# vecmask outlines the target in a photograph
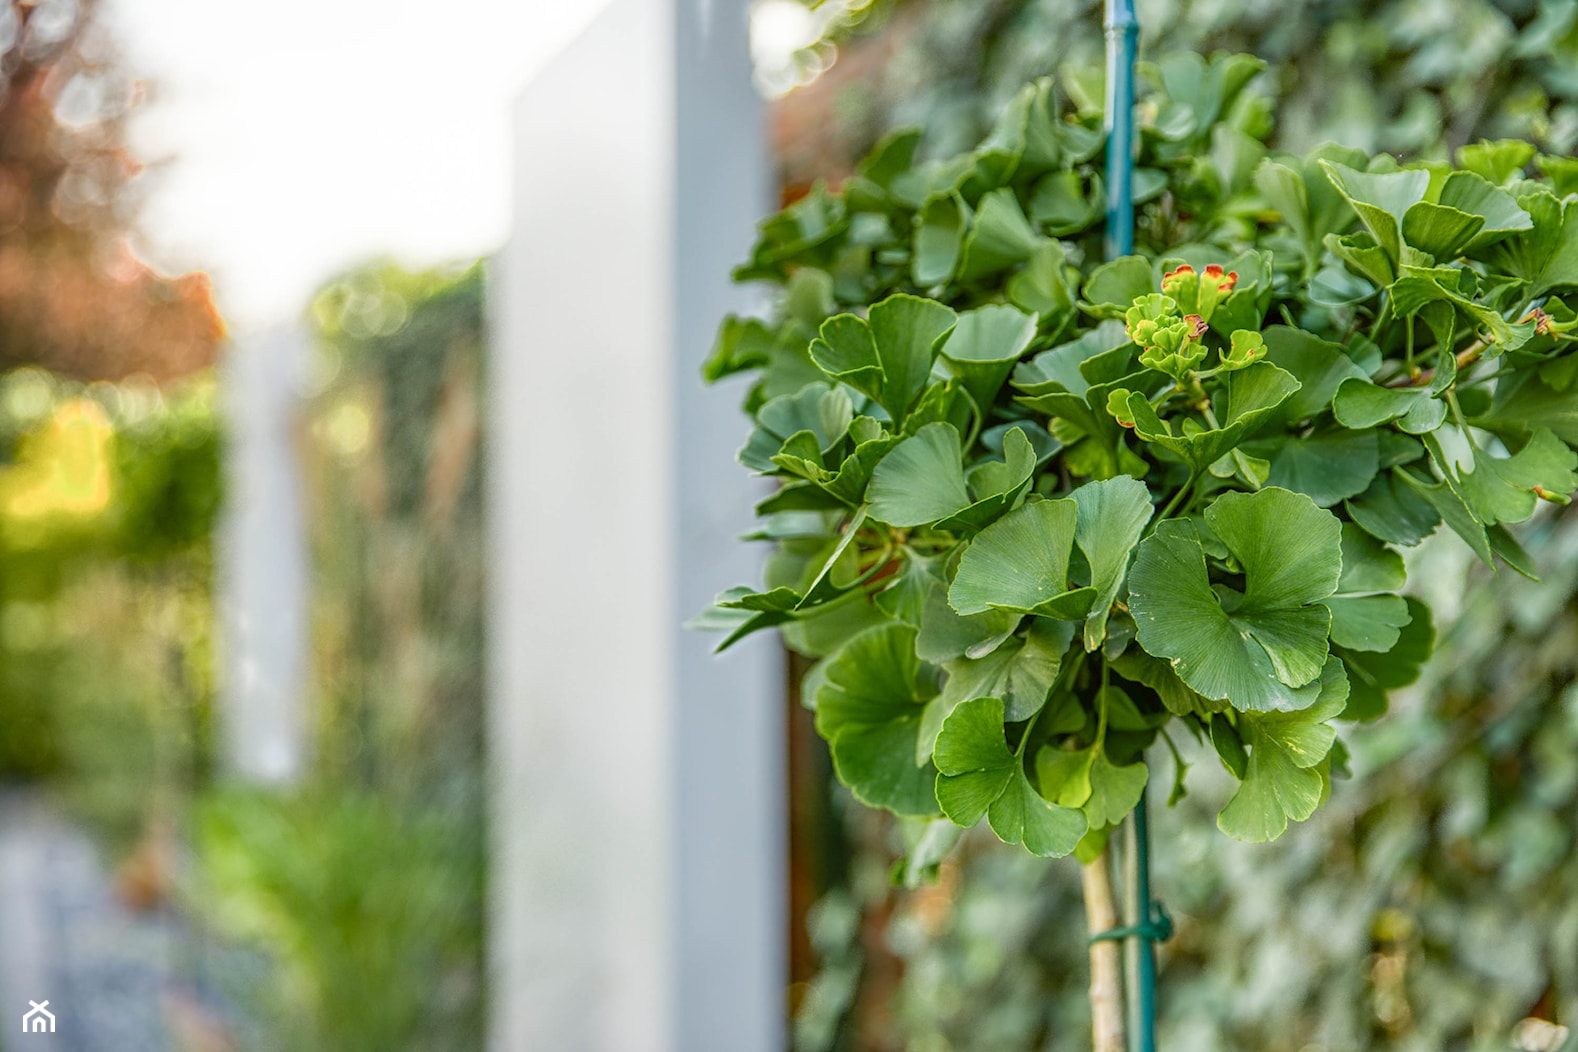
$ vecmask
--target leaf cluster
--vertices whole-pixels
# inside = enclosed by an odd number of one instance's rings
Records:
[[[774,544],[763,589],[730,589],[701,623],[728,631],[724,644],[776,625],[790,647],[817,660],[804,689],[839,776],[863,802],[909,817],[971,826],[984,817],[1001,838],[1047,856],[1094,852],[1145,791],[1148,747],[1178,731],[1208,742],[1240,785],[1217,824],[1239,840],[1269,841],[1319,807],[1346,758],[1333,721],[1369,721],[1385,712],[1387,691],[1414,681],[1433,641],[1428,607],[1404,595],[1403,550],[1445,525],[1485,561],[1532,575],[1532,562],[1509,528],[1578,488],[1578,358],[1568,353],[1578,318],[1559,295],[1578,286],[1578,190],[1568,163],[1512,141],[1463,148],[1454,164],[1407,165],[1329,145],[1301,158],[1266,151],[1264,102],[1244,90],[1261,65],[1245,55],[1169,56],[1141,106],[1135,181],[1137,254],[1102,261],[1103,132],[1047,79],[1025,87],[976,149],[946,160],[918,161],[919,133],[905,130],[882,141],[837,192],[822,186],[767,220],[738,280],[770,282],[779,291],[770,317],[726,320],[706,375],[752,374],[746,407],[755,420],[740,461],[783,484],[759,506],[755,538]],[[1185,792],[1180,759],[1172,799]]]

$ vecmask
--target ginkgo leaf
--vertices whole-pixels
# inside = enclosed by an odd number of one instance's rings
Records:
[[[973,281],[996,273],[1029,259],[1042,239],[1032,228],[1012,190],[1005,187],[990,191],[980,201],[962,246],[957,272],[957,281]]]
[[[1396,472],[1381,472],[1362,495],[1346,502],[1345,507],[1353,521],[1376,538],[1389,543],[1412,547],[1434,532],[1441,521],[1440,515],[1432,504],[1416,494],[1411,486],[1396,480]]]
[[[1339,596],[1323,601],[1333,616],[1329,634],[1333,644],[1354,650],[1376,652],[1387,652],[1396,644],[1401,630],[1409,623],[1410,617],[1406,601],[1399,595]]]
[[[1237,791],[1218,815],[1218,828],[1236,839],[1252,843],[1270,842],[1285,832],[1288,822],[1308,819],[1320,803],[1325,782],[1317,768],[1331,750],[1337,734],[1328,722],[1344,711],[1349,686],[1340,661],[1332,657],[1320,675],[1318,697],[1302,711],[1240,715],[1237,730],[1249,750],[1245,774]]]
[[[1111,607],[1125,578],[1130,559],[1144,529],[1154,514],[1148,486],[1129,475],[1090,482],[1070,494],[1078,509],[1075,542],[1085,556],[1091,572],[1091,586],[1095,591],[1091,613],[1085,624],[1084,637],[1086,650],[1095,651],[1104,640]]]
[[[1060,242],[1046,239],[1037,247],[1023,267],[1008,279],[1006,290],[1009,301],[1021,309],[1037,314],[1044,324],[1057,328],[1057,323],[1073,314],[1075,307],[1075,298],[1066,275],[1065,254]]]
[[[971,503],[964,476],[960,435],[949,423],[931,423],[896,445],[875,468],[868,492],[872,517],[894,526],[907,527],[928,524],[953,514]]]
[[[925,288],[947,281],[954,272],[972,212],[955,191],[929,199],[915,215],[911,264],[913,280],[918,287]]]
[[[1411,434],[1431,432],[1441,426],[1447,411],[1447,404],[1426,388],[1393,388],[1379,386],[1362,377],[1346,377],[1339,386],[1332,401],[1334,415],[1338,422],[1348,428],[1365,429],[1396,420],[1400,429]]]
[[[1578,455],[1547,429],[1536,430],[1523,448],[1508,458],[1494,457],[1476,445],[1473,453],[1475,469],[1461,475],[1463,494],[1476,519],[1487,525],[1524,522],[1531,517],[1542,492],[1554,500],[1566,501],[1578,486]]]
[[[1409,622],[1399,631],[1395,644],[1384,653],[1352,651],[1334,645],[1334,653],[1341,657],[1347,670],[1350,691],[1347,704],[1341,715],[1346,720],[1371,720],[1385,713],[1387,692],[1409,685],[1417,679],[1433,648],[1434,634],[1429,608],[1416,598],[1405,597]]]
[[[1342,345],[1323,340],[1308,331],[1278,324],[1269,328],[1263,334],[1267,350],[1266,361],[1297,377],[1299,387],[1280,407],[1277,418],[1294,421],[1316,417],[1329,407],[1340,385],[1349,377],[1366,378],[1365,372],[1348,354]]]
[[[1314,704],[1319,690],[1313,686],[1327,655],[1330,613],[1320,602],[1334,593],[1341,571],[1340,522],[1305,496],[1270,487],[1253,494],[1226,493],[1206,509],[1205,521],[1244,571],[1244,592],[1211,583],[1199,537],[1188,520],[1164,520],[1141,545],[1129,578],[1130,608],[1138,628],[1138,640],[1148,653],[1169,660],[1183,681],[1206,698],[1226,700],[1242,711],[1294,711]]]
[[[1189,431],[1173,428],[1169,422],[1160,419],[1144,393],[1133,393],[1128,398],[1129,411],[1134,421],[1134,431],[1143,439],[1164,446],[1182,459],[1197,473],[1203,472],[1271,418],[1281,404],[1300,389],[1300,381],[1276,365],[1263,361],[1225,375],[1218,412],[1222,427]]]
[[[1415,204],[1423,200],[1430,181],[1429,172],[1422,169],[1410,169],[1384,173],[1366,173],[1329,161],[1321,161],[1321,165],[1333,185],[1351,205],[1368,231],[1394,261],[1401,257],[1401,235],[1398,220]]]
[[[929,756],[944,720],[959,703],[978,697],[997,697],[1004,702],[1006,721],[1015,722],[1027,719],[1044,707],[1074,632],[1068,623],[1037,618],[1023,637],[1012,637],[984,656],[955,658],[943,665],[947,677],[940,693],[927,704],[918,744],[918,763]]]
[[[1328,507],[1365,491],[1379,470],[1379,443],[1375,430],[1323,430],[1303,436],[1279,436],[1262,447],[1251,447],[1252,451],[1269,456],[1268,485],[1306,494],[1319,506]]]
[[[1082,291],[1084,299],[1082,306],[1096,317],[1121,319],[1134,300],[1156,291],[1151,262],[1139,256],[1120,257],[1097,267],[1091,274]]]
[[[1484,219],[1483,226],[1464,248],[1464,252],[1471,253],[1533,226],[1532,217],[1521,207],[1513,196],[1476,172],[1458,171],[1448,175],[1442,185],[1438,203]]]
[[[737,456],[741,463],[757,471],[770,472],[775,469],[774,456],[780,453],[787,441],[798,434],[810,436],[819,468],[821,451],[830,450],[847,432],[853,420],[852,404],[847,393],[822,381],[807,385],[795,393],[770,399],[756,413],[757,426]]]
[[[1469,213],[1447,205],[1421,200],[1409,207],[1402,217],[1401,234],[1406,243],[1440,260],[1455,259],[1475,238],[1485,225],[1486,217]]]
[[[1000,839],[1008,843],[1022,843],[1031,853],[1044,857],[1062,857],[1072,852],[1088,828],[1083,812],[1053,804],[1036,791],[1025,773],[1022,757],[1008,750],[1001,699],[981,698],[964,702],[949,715],[937,739],[935,759],[939,773],[936,782],[937,799],[947,817],[963,827],[973,826],[984,816]]]
[[[1148,779],[1148,766],[1141,761],[1119,766],[1109,759],[1103,746],[1092,747],[1094,754],[1089,774],[1091,792],[1083,806],[1089,826],[1093,828],[1116,825],[1130,813],[1142,798]]]
[[[960,435],[952,424],[940,422],[927,424],[892,448],[874,470],[866,493],[872,518],[899,527],[930,525],[960,531],[978,530],[997,517],[1023,494],[1036,465],[1035,450],[1021,428],[1012,429],[1005,435],[1003,468],[973,477],[977,483],[974,497],[963,470]]]
[[[1097,595],[1092,587],[1070,589],[1067,574],[1078,515],[1077,505],[1071,500],[1032,502],[1006,515],[980,532],[963,555],[949,593],[949,602],[959,614],[976,614],[995,609],[1072,620],[1084,619]]]
[[[864,803],[907,815],[938,814],[935,792],[935,769],[930,762],[916,763],[916,744],[926,702],[937,693],[937,670],[918,661],[914,651],[915,629],[891,622],[854,636],[825,663],[822,683],[815,696],[817,730],[829,743],[837,777]]]
[[[949,604],[946,585],[939,582],[937,586],[930,589],[922,609],[920,627],[916,645],[918,655],[924,660],[940,664],[961,657],[980,657],[994,650],[1013,634],[1023,616],[1010,611],[992,609],[969,615],[961,615]]]
[[[897,293],[872,306],[866,319],[852,314],[840,314],[823,322],[818,338],[811,343],[811,358],[830,378],[843,382],[876,400],[896,423],[902,423],[910,406],[926,384],[939,344],[955,324],[956,314],[940,302]]]
[[[940,347],[940,353],[983,412],[992,405],[999,390],[1036,334],[1037,318],[1012,306],[996,304],[961,313],[956,326]]]

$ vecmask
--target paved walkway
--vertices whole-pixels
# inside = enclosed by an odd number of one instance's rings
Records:
[[[236,1047],[211,1020],[190,977],[197,969],[176,966],[192,959],[193,941],[177,917],[166,910],[133,913],[115,898],[98,852],[88,837],[36,794],[25,790],[0,789],[0,1051],[11,1052],[223,1052]],[[55,1018],[55,1033],[23,1033],[22,1020],[31,1002],[46,1001]]]

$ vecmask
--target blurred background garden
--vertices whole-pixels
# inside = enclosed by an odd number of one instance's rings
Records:
[[[296,5],[267,38],[278,84],[243,112],[201,98],[249,33],[203,5],[76,0],[3,0],[0,9],[0,988],[0,1049],[26,1048],[11,1002],[45,978],[84,1014],[71,1049],[472,1049],[486,1046],[490,1003],[513,995],[489,984],[489,721],[485,648],[513,645],[487,630],[491,253],[509,237],[508,102],[601,6],[469,2],[448,13],[405,3]],[[1209,786],[1156,816],[1156,883],[1178,926],[1162,954],[1162,1035],[1169,1050],[1556,1050],[1578,1011],[1578,516],[1558,509],[1526,528],[1543,587],[1422,544],[1414,570],[1438,610],[1437,659],[1358,746],[1328,809],[1273,847],[1226,843],[1212,827]],[[929,873],[903,869],[903,830],[857,807],[835,783],[791,665],[780,700],[787,779],[783,1031],[802,1052],[983,1052],[1080,1047],[1088,1014],[1078,874],[973,834]],[[1578,0],[1156,0],[1140,4],[1143,55],[1232,49],[1267,60],[1204,165],[1255,202],[1251,172],[1269,150],[1302,151],[1327,140],[1410,158],[1439,158],[1484,139],[1517,139],[1564,158],[1578,145]],[[921,126],[933,157],[974,145],[1025,81],[1051,73],[1078,109],[1101,109],[1101,5],[1080,0],[757,0],[749,12],[775,192],[785,205],[848,176],[869,147],[894,127]],[[277,450],[291,466],[305,588],[302,675],[292,680],[302,748],[274,777],[239,764],[223,710],[245,673],[226,627],[240,446],[259,369],[285,377]],[[164,32],[185,19],[192,65]],[[24,960],[47,961],[48,976],[19,974]]]

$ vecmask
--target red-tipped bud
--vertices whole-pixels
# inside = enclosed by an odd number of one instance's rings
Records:
[[[1221,266],[1211,265],[1206,268],[1204,274],[1205,278],[1215,282],[1219,296],[1229,293],[1235,288],[1239,276],[1237,272],[1225,272]]]
[[[1189,334],[1191,338],[1199,338],[1206,332],[1208,327],[1207,322],[1199,315],[1195,314],[1185,315],[1184,322],[1190,326],[1190,332]]]

